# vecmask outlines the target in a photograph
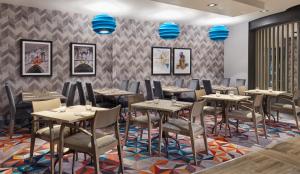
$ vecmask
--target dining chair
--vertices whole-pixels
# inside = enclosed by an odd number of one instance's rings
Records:
[[[9,129],[8,134],[11,139],[13,135],[17,118],[16,119],[17,115],[18,115],[25,117],[20,119],[23,119],[28,120],[30,123],[31,119],[31,115],[28,113],[31,113],[31,105],[30,103],[26,103],[19,101],[16,100],[11,88],[10,84],[7,81],[5,84],[5,90],[7,94],[9,105],[9,116],[10,114]]]
[[[111,109],[96,111],[95,116],[91,120],[91,126],[90,130],[85,129],[81,127],[75,126],[72,124],[62,124],[63,128],[61,129],[70,128],[74,129],[79,132],[67,137],[61,136],[60,142],[59,163],[59,173],[62,173],[63,168],[62,167],[62,161],[63,156],[62,151],[64,147],[68,148],[75,152],[80,152],[89,154],[92,157],[95,170],[94,174],[95,173],[100,173],[99,162],[99,156],[113,149],[117,146],[119,161],[120,162],[119,167],[120,172],[123,173],[123,166],[122,151],[118,120],[120,112],[120,105]],[[72,172],[74,169],[74,163],[75,159],[73,155]]]
[[[241,86],[245,86],[246,84],[246,79],[236,79],[236,85],[237,87]]]
[[[158,127],[158,125],[160,118],[159,116],[153,115],[148,114],[148,111],[144,110],[138,110],[139,112],[135,109],[132,108],[131,105],[137,103],[146,101],[145,100],[143,94],[138,94],[136,95],[128,96],[128,117],[126,121],[125,134],[125,139],[124,137],[125,145],[127,142],[130,125],[131,126],[133,125],[139,127],[141,130],[140,138],[142,138],[143,133],[143,129],[148,129],[148,151],[151,156],[151,148],[152,150],[151,143],[151,138],[152,128],[154,128]],[[136,137],[136,144],[138,140],[138,137]]]
[[[54,148],[55,144],[58,144],[60,134],[60,130],[61,126],[50,120],[40,119],[37,117],[33,115],[32,130],[30,148],[30,159],[31,163],[33,160],[33,156],[36,138],[43,139],[41,140],[48,141],[50,144],[50,148],[51,168],[51,173],[54,173],[55,167],[55,159],[54,161],[55,155],[54,156],[55,151]],[[61,106],[61,102],[60,99],[51,99],[53,100],[37,101],[33,101],[32,104],[33,112],[49,111],[53,109],[59,108]],[[62,136],[68,136],[70,133],[70,129],[65,129]],[[40,123],[43,123],[48,126],[41,128],[39,127]]]
[[[256,96],[253,103],[248,103],[253,105],[251,108],[243,104],[244,103],[248,101],[243,101],[243,103],[240,103],[238,109],[228,112],[228,106],[226,109],[226,119],[225,134],[226,137],[227,133],[227,127],[229,127],[229,119],[233,119],[242,121],[247,122],[252,122],[254,125],[257,143],[259,144],[258,134],[257,125],[260,122],[262,122],[264,131],[265,138],[267,139],[267,131],[265,121],[265,116],[263,110],[263,105],[262,107],[263,99],[264,95],[256,95]]]
[[[121,90],[127,91],[128,90],[129,80],[122,80],[120,87]]]
[[[73,106],[74,104],[74,100],[77,86],[76,88],[76,84],[71,84],[69,92],[66,103],[66,106]]]
[[[70,82],[65,82],[63,86],[62,93],[63,96],[67,97],[69,92],[70,84]]]
[[[86,87],[87,95],[88,93],[87,99],[91,102],[92,106],[97,107],[111,108],[113,107],[113,103],[108,101],[104,101],[104,99],[102,98],[96,98],[96,96],[95,96],[93,88],[91,83],[86,83]]]
[[[185,92],[181,93],[179,97],[178,98],[179,101],[194,102],[196,100],[195,91],[195,90],[199,90],[200,88],[199,80],[197,79],[192,79],[190,83],[189,84],[188,88],[194,90],[191,92]]]
[[[145,80],[146,94],[146,99],[149,100],[153,100],[153,87],[152,89],[151,81],[149,80]]]
[[[206,133],[203,115],[203,108],[205,104],[205,103],[204,99],[203,101],[195,102],[194,103],[190,112],[189,113],[189,117],[187,120],[181,117],[177,118],[168,118],[168,119],[164,124],[163,122],[164,118],[160,119],[159,127],[159,156],[161,152],[161,147],[162,137],[163,131],[166,135],[170,132],[172,133],[179,134],[190,137],[193,155],[195,164],[197,164],[196,150],[195,147],[195,140],[197,136],[202,135],[204,141],[206,153],[208,153],[208,147]],[[197,123],[193,121],[198,117],[201,123]],[[168,151],[167,145],[168,141],[166,139],[166,151]]]
[[[184,81],[183,79],[177,79],[175,82],[175,86],[181,88],[182,88]]]
[[[153,81],[154,87],[154,97],[161,99],[164,99],[164,96],[161,83],[160,81]]]
[[[221,85],[227,87],[231,86],[230,85],[230,78],[224,78],[222,81]]]
[[[140,82],[138,81],[134,81],[130,83],[128,87],[128,91],[130,92],[134,92],[132,93],[138,94],[139,92]]]
[[[202,80],[203,86],[205,90],[205,92],[207,95],[212,94],[213,94],[213,89],[212,88],[211,81],[209,80]]]
[[[82,83],[79,81],[76,82],[77,89],[78,87],[79,99],[80,105],[86,105],[86,96],[85,96]]]
[[[299,124],[298,117],[300,113],[300,108],[298,104],[299,99],[298,93],[298,89],[295,89],[293,94],[284,94],[280,95],[276,98],[276,102],[271,104],[271,111],[276,111],[277,121],[279,121],[279,113],[284,113],[293,115],[298,130],[299,128]]]

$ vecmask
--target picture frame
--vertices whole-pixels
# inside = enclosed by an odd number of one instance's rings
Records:
[[[154,75],[171,75],[171,56],[172,52],[170,47],[152,47],[151,54],[151,74]]]
[[[191,75],[192,67],[192,49],[190,48],[173,48],[173,74],[176,75]]]
[[[20,51],[21,63],[21,75],[22,77],[31,76],[52,76],[52,41],[38,40],[21,39],[20,41],[20,45],[21,53]]]
[[[70,58],[71,56],[70,66],[71,76],[96,76],[96,60],[97,56],[96,49],[96,44],[86,43],[70,43]]]

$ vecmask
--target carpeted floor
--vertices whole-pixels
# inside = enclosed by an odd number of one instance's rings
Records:
[[[138,140],[136,147],[136,137],[139,131],[133,126],[130,130],[130,135],[129,140],[123,151],[125,173],[171,173],[175,174],[192,173],[221,163],[238,157],[250,152],[264,147],[269,144],[283,139],[300,135],[300,131],[295,128],[293,120],[285,119],[278,123],[273,122],[268,124],[268,139],[264,139],[262,126],[259,128],[260,136],[260,145],[256,144],[255,134],[251,123],[240,124],[239,133],[236,133],[235,127],[231,127],[232,137],[224,137],[224,129],[221,130],[218,136],[211,134],[211,129],[213,125],[212,117],[207,116],[206,121],[208,135],[209,153],[208,155],[203,152],[204,146],[201,138],[197,139],[197,143],[198,157],[199,161],[197,165],[193,165],[192,155],[190,146],[189,137],[179,136],[180,144],[180,149],[178,149],[174,141],[169,141],[168,158],[164,152],[161,156],[157,156],[157,139],[153,143],[153,155],[149,156],[147,150],[146,129],[144,132],[143,138]],[[13,173],[49,173],[49,157],[47,153],[49,152],[49,144],[41,140],[36,142],[35,153],[35,162],[31,164],[28,160],[29,152],[30,134],[25,134],[20,131],[11,139],[5,136],[5,131],[3,128],[0,134],[0,165],[1,163],[0,173],[6,174]],[[115,149],[103,155],[100,156],[100,165],[102,173],[117,173],[119,164],[116,149]],[[75,164],[75,170],[77,174],[86,173],[84,174],[93,173],[93,167],[88,160],[84,160],[83,154],[79,154],[79,159]],[[72,158],[72,154],[65,156],[63,165],[64,169],[64,173],[71,173]],[[154,137],[157,133],[155,129],[152,133]],[[124,132],[124,128],[121,126],[121,132]]]

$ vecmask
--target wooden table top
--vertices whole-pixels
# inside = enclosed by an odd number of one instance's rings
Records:
[[[250,98],[251,98],[250,96],[236,95],[231,95],[233,96],[226,94],[218,94],[220,95],[214,94],[209,94],[211,95],[207,95],[200,97],[208,100],[216,100],[227,101],[231,101],[236,102],[249,99]]]
[[[286,91],[277,91],[271,90],[273,91],[269,90],[253,89],[254,90],[249,90],[245,91],[245,93],[250,94],[254,94],[258,95],[261,94],[271,96],[278,96],[282,94],[286,93]]]
[[[163,86],[162,89],[164,92],[175,93],[191,92],[195,91],[194,90],[187,88],[182,88],[174,86]]]
[[[154,100],[146,101],[138,103],[137,103],[130,105],[134,108],[150,110],[155,110],[167,112],[176,112],[181,110],[184,109],[192,107],[193,103],[187,102],[182,102],[176,101],[176,103],[174,103],[170,100],[164,100],[160,99],[158,100]],[[159,103],[156,103],[157,102]]]
[[[61,108],[54,109],[49,111],[44,111],[36,112],[32,113],[32,115],[40,118],[50,120],[66,123],[72,123],[80,121],[87,120],[91,118],[95,115],[95,111],[98,110],[107,110],[106,108],[92,107],[92,109],[90,110],[86,110],[86,107],[81,105],[77,105],[75,106],[67,107],[65,111],[66,112],[61,112]]]
[[[55,91],[52,91],[43,93],[29,92],[22,92],[22,101],[26,102],[39,101],[48,100],[58,98],[62,99],[66,99],[66,97],[59,93]]]
[[[280,143],[270,148],[257,151],[233,160],[229,161],[208,169],[196,173],[203,174],[236,174],[234,173],[243,174],[295,174],[300,173],[300,151],[299,147],[300,143],[300,138],[294,138]]]
[[[108,96],[119,96],[134,95],[135,93],[127,91],[122,90],[115,88],[103,88],[101,89],[95,89],[94,92],[99,95]]]
[[[217,85],[213,85],[212,88],[213,90],[218,91],[233,91],[237,89],[238,88],[232,87],[223,86]]]

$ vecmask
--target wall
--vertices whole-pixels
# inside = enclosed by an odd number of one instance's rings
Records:
[[[3,87],[5,82],[9,81],[12,85],[14,93],[19,93],[23,90],[45,89],[61,91],[63,82],[80,80],[92,82],[95,88],[107,86],[108,87],[119,85],[122,79],[139,80],[144,88],[144,79],[154,79],[163,80],[164,84],[173,82],[175,78],[183,78],[187,81],[192,78],[207,79],[211,79],[214,83],[218,83],[223,76],[224,68],[223,64],[224,52],[224,46],[223,42],[214,42],[209,39],[207,35],[208,27],[185,26],[181,26],[182,32],[179,38],[174,41],[164,41],[159,38],[157,31],[159,23],[147,21],[140,21],[129,19],[117,18],[117,30],[111,35],[96,35],[91,28],[91,16],[79,14],[75,14],[52,10],[44,10],[28,7],[0,4],[0,25],[1,41],[0,50],[1,57],[0,80]],[[28,39],[49,40],[53,41],[53,73],[52,77],[20,77],[20,39]],[[192,49],[192,76],[151,76],[151,46],[187,47]],[[69,46],[70,42],[97,43],[97,77],[70,77],[70,65]],[[8,103],[5,91],[1,87],[0,94],[0,114],[3,114]]]
[[[237,78],[248,79],[248,28],[248,23],[240,23],[242,24],[237,24],[229,27],[230,32],[229,37],[225,40],[224,47],[224,77],[230,77],[231,79],[231,85],[235,86],[235,81]],[[248,80],[247,81],[246,83],[248,83]]]

